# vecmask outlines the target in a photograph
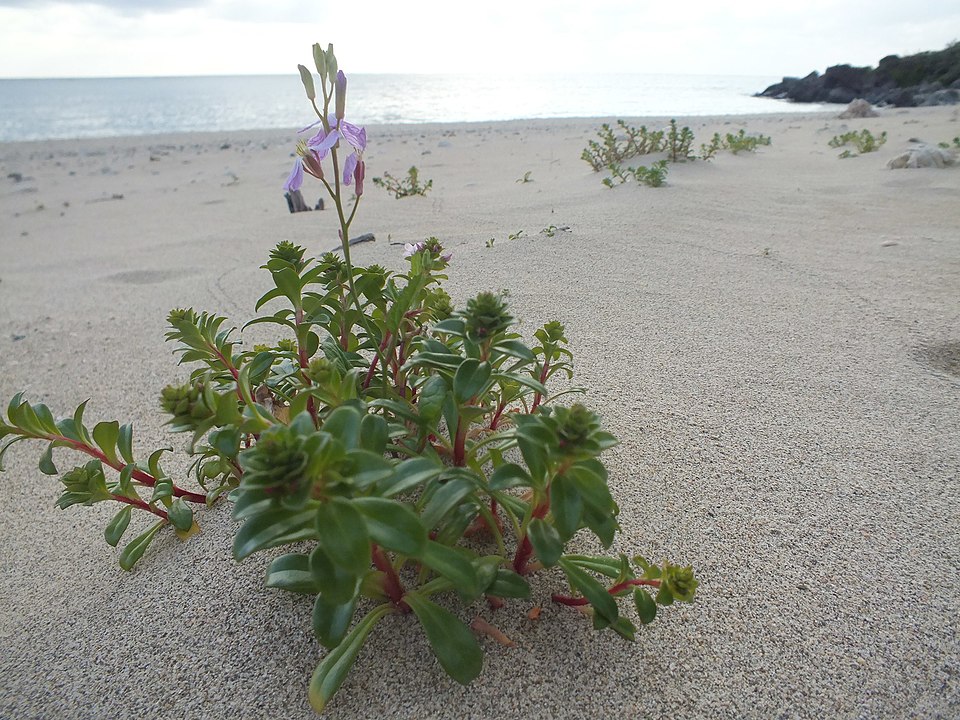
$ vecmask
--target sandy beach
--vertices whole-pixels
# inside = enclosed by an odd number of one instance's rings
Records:
[[[369,182],[353,231],[377,236],[354,249],[354,262],[403,269],[402,244],[436,236],[454,253],[446,289],[459,305],[479,291],[505,289],[524,334],[553,318],[565,323],[585,399],[622,443],[605,456],[623,528],[614,550],[694,565],[701,583],[695,604],[667,609],[630,644],[593,628],[579,613],[548,601],[564,585],[561,572],[543,572],[532,599],[493,613],[482,603],[470,609],[498,625],[518,646],[506,649],[485,638],[485,671],[465,688],[445,676],[416,625],[400,616],[385,619],[325,715],[331,718],[956,718],[960,711],[960,169],[888,170],[885,164],[917,138],[936,144],[960,136],[960,110],[949,107],[887,110],[872,120],[839,120],[839,108],[823,113],[684,119],[700,141],[742,128],[772,136],[769,148],[670,166],[666,187],[604,186],[579,155],[602,120],[548,120],[477,124],[368,127],[367,178],[417,167],[434,188],[427,196],[397,200]],[[332,212],[288,213],[281,186],[290,169],[293,129],[0,145],[0,403],[21,391],[64,415],[88,397],[87,419],[134,422],[136,449],[173,446],[181,459],[166,469],[186,471],[185,437],[167,433],[156,401],[162,386],[186,378],[164,340],[166,312],[181,305],[222,313],[241,326],[270,281],[260,266],[277,240],[292,240],[317,255],[338,245]],[[262,588],[269,552],[236,564],[229,549],[236,524],[226,502],[198,514],[202,533],[183,544],[171,537],[155,544],[132,574],[123,572],[101,534],[112,507],[55,509],[61,485],[36,471],[41,445],[22,443],[7,454],[0,484],[0,718],[153,718],[312,718],[306,685],[323,652],[310,630],[311,599]],[[880,151],[842,161],[828,142],[835,134],[863,128],[889,135]],[[668,118],[627,118],[633,124],[661,127]],[[315,203],[321,188],[307,182],[304,196]],[[539,622],[525,617],[532,605],[544,606]]]

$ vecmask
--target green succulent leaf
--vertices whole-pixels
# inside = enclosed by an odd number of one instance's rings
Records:
[[[130,571],[142,557],[146,550],[154,539],[159,531],[167,522],[163,520],[159,520],[147,530],[128,543],[121,552],[119,559],[119,564],[122,569],[126,571]]]
[[[241,560],[258,551],[283,544],[316,537],[315,521],[316,515],[312,508],[296,513],[283,509],[273,509],[251,516],[243,525],[234,537],[233,554],[235,559]]]
[[[333,603],[328,596],[321,594],[316,597],[312,615],[312,625],[315,636],[322,645],[329,649],[334,649],[342,642],[348,630],[357,606],[357,596],[343,603]]]
[[[539,518],[533,518],[529,524],[528,529],[528,536],[539,560],[545,567],[551,567],[556,564],[563,552],[563,543],[556,529],[545,521]]]
[[[482,670],[483,653],[472,632],[453,614],[417,593],[409,593],[404,596],[404,600],[411,608],[421,622],[434,653],[444,670],[456,681],[465,685],[470,683]]]
[[[337,646],[327,654],[314,671],[309,688],[309,697],[312,707],[321,714],[330,700],[338,690],[349,672],[369,634],[379,621],[392,610],[389,605],[380,605],[356,624]]]
[[[114,517],[110,522],[105,529],[104,534],[106,542],[111,546],[116,547],[124,534],[129,524],[133,507],[132,505],[125,505]]]
[[[445,470],[444,466],[437,460],[425,457],[420,457],[403,461],[396,468],[393,477],[378,484],[379,494],[389,498],[409,491],[423,484],[438,478]]]
[[[647,591],[642,588],[638,587],[634,590],[633,598],[641,624],[649,624],[654,620],[657,612],[657,604]]]
[[[564,571],[572,588],[580,592],[589,602],[594,609],[598,618],[607,624],[615,622],[618,616],[618,608],[615,600],[599,582],[576,564],[565,557],[559,558],[559,564]]]
[[[52,454],[53,449],[56,443],[50,442],[39,460],[39,470],[43,473],[50,476],[57,475],[59,471],[57,469],[53,461]]]
[[[334,562],[345,570],[355,575],[362,575],[370,566],[371,555],[370,540],[364,518],[360,511],[351,502],[338,498],[334,499],[321,505],[316,511],[316,528],[321,544]]]
[[[355,597],[362,579],[361,577],[335,563],[322,545],[315,548],[309,557],[310,568],[318,592],[323,593],[332,604],[342,604]]]
[[[117,447],[120,455],[126,464],[130,464],[134,463],[134,458],[132,448],[132,425],[128,424],[124,424],[118,428],[117,443]]]
[[[177,530],[184,532],[190,530],[194,522],[193,512],[189,505],[181,498],[177,498],[171,504],[168,510],[168,516],[171,522]]]
[[[422,563],[439,574],[452,582],[457,590],[470,597],[478,595],[483,590],[478,587],[478,580],[475,569],[472,564],[460,551],[433,541],[428,541],[425,549],[419,557]]]
[[[105,421],[97,424],[93,430],[93,438],[96,443],[110,462],[115,465],[119,463],[116,449],[119,436],[119,423],[116,421]]]
[[[372,541],[389,550],[413,557],[419,556],[425,549],[428,538],[428,533],[422,521],[407,505],[395,500],[372,497],[353,499],[353,504],[365,518],[367,530]]]
[[[423,524],[429,528],[435,528],[447,514],[462,503],[475,489],[475,484],[466,478],[456,478],[446,482],[433,493],[423,510],[421,516]]]
[[[459,404],[463,404],[481,393],[490,379],[492,370],[489,362],[481,362],[474,358],[468,358],[461,363],[454,377],[453,384],[454,397]]]
[[[573,481],[564,475],[558,475],[553,481],[550,488],[551,510],[555,526],[561,540],[565,542],[573,536],[579,527],[583,510],[583,503],[578,489]]]
[[[493,581],[484,592],[488,595],[498,597],[515,598],[524,599],[530,597],[530,588],[528,582],[521,576],[511,570],[499,568]]]
[[[269,566],[265,583],[267,587],[283,589],[292,592],[304,594],[314,594],[320,592],[320,588],[311,569],[309,556],[299,553],[290,553],[276,558]]]

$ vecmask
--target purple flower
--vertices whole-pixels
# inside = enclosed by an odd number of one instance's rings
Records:
[[[435,238],[431,238],[427,240],[415,243],[406,243],[404,246],[404,258],[409,258],[419,252],[426,250],[434,260],[438,259],[447,264],[452,258],[452,252],[443,253],[443,248],[439,241]]]
[[[420,242],[412,244],[407,242],[404,246],[404,252],[403,257],[408,258],[418,252],[422,251],[426,246],[425,242]]]
[[[341,138],[349,145],[353,152],[344,160],[343,181],[346,185],[355,185],[358,197],[362,194],[365,169],[362,157],[367,145],[366,129],[345,121],[339,106],[339,98],[344,97],[346,80],[341,71],[337,78],[338,102],[338,112],[327,117],[328,133],[322,125],[323,120],[318,120],[299,131],[304,133],[320,125],[321,126],[309,140],[298,142],[297,151],[298,158],[284,186],[286,192],[298,190],[302,185],[304,171],[320,179],[324,177],[321,162],[333,148],[337,147]]]
[[[309,147],[309,143],[300,140],[296,149],[297,158],[289,176],[283,187],[286,192],[293,192],[299,190],[304,180],[304,171],[320,179],[324,177],[321,163],[322,157],[318,152]]]

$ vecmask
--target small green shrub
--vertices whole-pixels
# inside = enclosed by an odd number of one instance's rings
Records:
[[[834,136],[828,143],[831,148],[839,148],[851,143],[857,150],[859,154],[873,152],[877,150],[886,143],[887,137],[886,131],[881,132],[878,136],[874,136],[868,129],[864,129],[859,132],[855,131],[851,131],[838,136]],[[840,154],[840,158],[855,157],[855,154],[848,150]]]
[[[601,181],[606,187],[611,188],[627,182],[632,178],[636,183],[658,188],[664,184],[667,173],[667,160],[659,160],[649,167],[644,166],[623,168],[618,164],[611,164],[608,168],[612,177],[605,178]]]
[[[772,142],[770,137],[761,134],[755,135],[747,135],[745,129],[740,129],[737,134],[727,133],[724,138],[718,133],[714,134],[709,144],[701,144],[700,158],[704,160],[709,160],[716,156],[719,151],[728,150],[734,154],[741,152],[755,152],[758,146],[769,146]]]
[[[600,142],[591,139],[580,158],[589,163],[594,170],[598,172],[612,164],[620,163],[630,158],[664,150],[664,131],[648,131],[646,126],[635,128],[626,124],[623,120],[616,120],[620,136],[611,125],[604,123],[597,133]]]
[[[396,178],[388,172],[384,172],[384,178],[375,177],[372,181],[374,185],[381,187],[394,194],[395,199],[400,199],[405,197],[418,195],[423,197],[432,188],[433,180],[429,180],[424,184],[420,184],[419,171],[416,166],[412,166],[407,172],[407,177],[403,179]]]

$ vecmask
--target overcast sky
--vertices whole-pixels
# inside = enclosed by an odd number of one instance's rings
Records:
[[[597,10],[582,0],[508,0],[504,2],[465,2],[461,0],[167,0],[92,0],[88,2],[55,2],[48,0],[0,0],[0,77],[52,77],[295,73],[296,63],[310,64],[312,42],[335,43],[341,67],[350,72],[632,72],[764,75],[803,75],[836,63],[875,65],[882,56],[942,48],[960,37],[960,0],[834,0],[808,0],[782,3],[777,0],[596,1]]]

